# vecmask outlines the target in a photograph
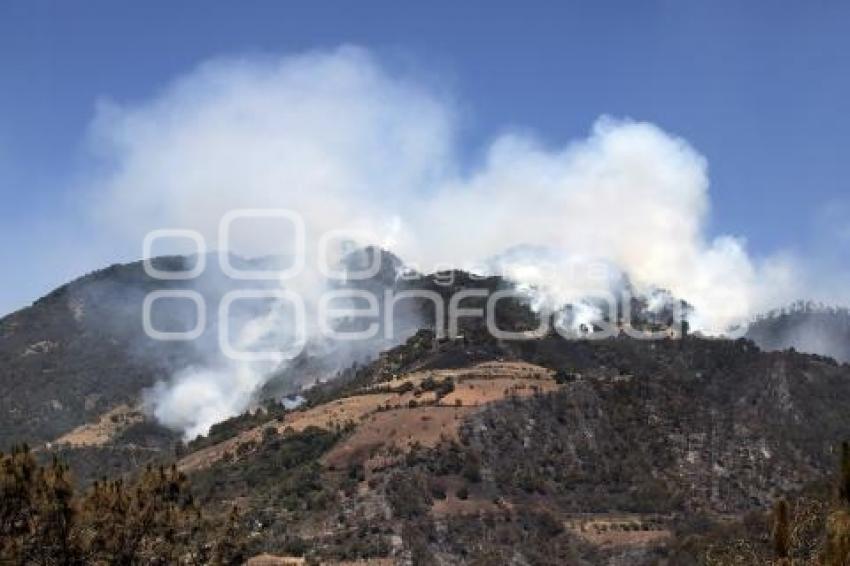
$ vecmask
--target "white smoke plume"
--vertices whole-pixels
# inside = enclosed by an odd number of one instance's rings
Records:
[[[255,308],[249,313],[232,310],[231,320],[218,322],[231,328],[234,334],[233,347],[240,351],[269,353],[266,358],[253,360],[238,360],[222,355],[216,344],[201,343],[194,344],[202,351],[205,362],[201,367],[192,366],[178,369],[168,383],[160,382],[147,392],[145,400],[149,410],[162,424],[179,431],[188,439],[207,433],[212,425],[249,407],[257,390],[271,373],[293,356],[280,348],[297,342],[290,319],[292,315],[283,302],[272,302],[264,308]]]
[[[203,65],[172,84],[152,100],[132,105],[101,103],[93,129],[93,140],[109,166],[93,185],[102,217],[120,230],[126,241],[138,243],[150,229],[173,227],[197,229],[215,247],[219,220],[230,210],[248,208],[287,208],[304,216],[311,255],[324,231],[341,229],[370,232],[369,242],[385,246],[424,272],[445,266],[498,268],[519,283],[535,287],[556,305],[574,301],[600,282],[588,273],[600,265],[614,266],[604,286],[625,274],[638,289],[664,288],[695,306],[693,327],[715,334],[763,309],[793,298],[798,284],[792,261],[779,257],[752,259],[742,239],[726,235],[710,238],[706,230],[710,207],[707,161],[685,141],[647,123],[601,116],[587,136],[556,148],[544,147],[529,135],[507,134],[493,139],[482,162],[471,167],[460,162],[457,140],[459,127],[454,104],[438,90],[383,68],[369,52],[346,46],[338,50],[278,58],[216,60]],[[264,379],[255,367],[226,367],[176,374],[173,384],[162,384],[153,397],[155,414],[164,422],[195,434],[244,408],[251,393]],[[289,234],[268,221],[234,232],[230,250],[247,256],[291,253]],[[323,285],[309,253],[304,276],[286,285],[310,297]]]

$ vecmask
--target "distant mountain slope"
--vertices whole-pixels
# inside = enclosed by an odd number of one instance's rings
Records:
[[[275,284],[232,280],[222,273],[214,256],[210,255],[204,273],[193,281],[151,279],[140,262],[108,267],[68,283],[24,309],[0,319],[0,450],[15,442],[43,443],[55,439],[84,423],[96,423],[102,415],[120,405],[138,406],[142,390],[193,364],[202,364],[218,347],[215,326],[220,298],[231,289]],[[426,298],[400,300],[394,308],[395,336],[380,337],[366,344],[314,339],[302,355],[266,384],[258,396],[275,399],[297,390],[301,385],[332,377],[355,361],[367,362],[380,351],[398,343],[422,327],[433,327],[436,318],[433,304]],[[199,291],[207,303],[207,330],[194,342],[162,342],[146,337],[142,327],[142,302],[149,291],[187,288]],[[493,291],[511,286],[499,277],[475,277],[459,271],[400,278],[403,262],[390,253],[381,250],[381,263],[377,273],[366,279],[338,284],[374,292],[384,310],[384,291],[423,291],[441,296],[446,306],[456,291],[473,288]],[[168,303],[155,311],[155,327],[173,330],[184,329],[194,321],[195,311],[188,301]],[[534,329],[536,316],[520,300],[504,300],[499,302],[499,324],[506,329]],[[181,271],[190,267],[196,258],[172,257],[154,258],[154,265],[162,271]],[[374,259],[375,248],[365,248],[351,252],[344,260],[348,269],[362,269]],[[271,269],[284,258],[267,257],[250,260],[232,258],[240,268]],[[464,317],[460,322],[461,333],[484,331]],[[486,299],[471,297],[464,301],[464,308],[482,307]]]
[[[850,363],[850,310],[846,309],[820,307],[805,303],[798,303],[786,309],[772,312],[755,320],[748,329],[747,336],[764,350],[782,350],[793,348],[799,351],[831,357],[839,361]]]
[[[56,290],[32,305],[0,320],[0,447],[8,447],[10,443],[24,441],[36,443],[50,440],[121,403],[135,403],[137,393],[163,375],[163,369],[134,353],[134,344],[141,331],[138,314],[131,316],[129,310],[135,305],[141,313],[141,298],[146,286],[140,264],[125,266],[114,266],[81,278]],[[111,292],[121,287],[123,302],[115,302]]]
[[[153,279],[146,274],[142,262],[110,266],[63,285],[30,306],[0,319],[0,450],[6,450],[14,443],[26,442],[34,446],[57,439],[83,425],[95,426],[107,413],[119,406],[139,407],[142,392],[160,380],[166,380],[177,370],[210,362],[211,353],[219,354],[216,329],[219,304],[225,293],[234,289],[277,287],[277,281],[234,281],[222,272],[215,256],[209,255],[205,272],[191,281]],[[207,326],[199,339],[189,342],[153,340],[145,334],[142,324],[143,300],[153,290],[191,289],[200,293],[207,305]],[[351,364],[352,360],[367,361],[382,349],[393,344],[378,339],[373,343],[358,346],[357,357],[349,348],[327,343],[312,343],[297,364],[323,368],[321,375],[331,375]],[[196,314],[191,302],[164,301],[152,311],[155,328],[169,330],[184,330],[194,324]],[[378,297],[395,284],[401,260],[384,251],[379,272],[368,279],[347,284],[374,291]],[[167,446],[178,437],[143,421],[120,427],[123,436],[148,439],[147,444]],[[420,327],[419,304],[402,304],[397,310],[398,335],[404,338]],[[196,259],[176,256],[154,258],[153,265],[163,271],[182,271],[190,268]],[[270,257],[247,260],[235,257],[230,260],[241,269],[274,269],[283,260]],[[367,249],[352,253],[346,258],[349,269],[363,269],[374,251]],[[111,443],[110,435],[100,435],[102,445]],[[277,386],[287,391],[294,386],[285,381]]]
[[[168,376],[174,369],[201,360],[201,354],[194,344],[151,340],[144,334],[142,323],[142,303],[146,294],[153,290],[188,288],[186,282],[153,280],[145,273],[141,261],[128,264],[111,266],[82,277],[59,288],[27,307],[0,319],[0,450],[15,441],[36,444],[52,440],[82,424],[96,421],[100,415],[121,404],[137,405],[143,389]],[[184,301],[153,310],[155,326],[176,331],[195,315]],[[226,285],[220,273],[208,268],[200,280],[192,283],[212,302],[225,291]],[[157,268],[168,271],[184,270],[192,258],[164,257],[153,260]]]

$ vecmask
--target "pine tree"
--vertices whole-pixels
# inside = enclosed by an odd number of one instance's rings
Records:
[[[7,455],[0,455],[0,563],[24,563],[28,551],[27,548],[32,537],[37,509],[37,492],[35,488],[37,464],[26,446],[12,447],[12,452]]]
[[[824,556],[824,564],[828,566],[846,566],[850,565],[850,512],[847,508],[834,511],[827,518],[826,530],[827,532]]]
[[[154,469],[149,468],[131,485],[121,481],[98,481],[81,497],[75,496],[68,466],[56,459],[46,466],[39,465],[26,446],[13,448],[11,455],[0,454],[0,564],[43,564],[71,566],[86,564],[133,564],[137,563],[174,564],[188,556],[199,556],[203,541],[200,525],[201,516],[190,494],[186,477],[174,467]]]
[[[76,516],[76,502],[74,498],[74,492],[67,466],[54,457],[49,467],[39,469],[40,480],[36,484],[38,495],[38,518],[36,536],[39,540],[39,551],[49,562],[68,563],[80,561],[81,550],[78,544],[74,523]]]
[[[835,510],[827,517],[826,534],[826,542],[824,554],[824,563],[829,566],[850,566],[850,442],[842,442],[840,473],[838,484],[838,496]]]
[[[246,549],[240,533],[238,509],[234,506],[231,510],[228,518],[215,546],[212,563],[217,566],[229,566],[243,563],[245,559]]]
[[[0,455],[0,563],[14,563],[73,564],[82,563],[82,552],[78,530],[74,527],[77,514],[76,502],[68,468],[55,458],[49,467],[39,466],[26,445],[14,448],[10,455]]]
[[[842,443],[841,460],[841,474],[839,482],[839,500],[846,506],[850,506],[850,442],[846,441]]]
[[[783,563],[788,559],[790,552],[789,506],[786,500],[782,499],[776,503],[774,510],[773,527],[773,534],[774,554],[778,562]]]

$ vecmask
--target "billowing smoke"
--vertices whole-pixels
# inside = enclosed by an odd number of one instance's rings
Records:
[[[250,405],[258,389],[272,373],[288,360],[293,358],[301,340],[292,323],[293,313],[285,301],[266,300],[259,302],[244,303],[230,310],[228,320],[212,320],[212,326],[217,330],[219,325],[226,325],[233,336],[228,342],[239,352],[265,353],[253,359],[235,359],[221,351],[218,341],[213,338],[218,332],[212,332],[207,340],[197,340],[193,344],[203,362],[176,369],[168,383],[160,382],[147,392],[146,399],[150,412],[162,423],[174,429],[182,431],[189,440],[200,434],[206,434],[211,425],[240,412]],[[202,288],[206,297],[216,296],[208,288]],[[193,287],[207,287],[199,280]]]
[[[693,304],[692,327],[716,334],[759,311],[794,297],[797,282],[792,263],[779,257],[754,259],[748,255],[744,241],[733,236],[708,237],[706,229],[710,209],[707,161],[685,141],[647,123],[601,116],[586,137],[555,148],[543,146],[529,135],[511,133],[494,138],[479,164],[460,163],[457,138],[459,128],[454,104],[438,90],[383,68],[366,50],[345,48],[276,59],[233,59],[208,62],[171,85],[152,100],[133,105],[101,104],[93,129],[95,143],[109,165],[94,185],[100,213],[134,244],[155,228],[190,228],[198,231],[216,248],[220,218],[236,208],[297,210],[306,224],[307,267],[298,279],[280,284],[305,295],[309,304],[324,284],[317,270],[319,238],[330,229],[362,234],[362,242],[385,246],[422,272],[450,266],[500,271],[557,306],[577,301],[594,288],[615,288],[624,277],[639,290],[665,289]],[[185,370],[155,391],[152,408],[161,421],[196,434],[220,419],[243,409],[268,369],[238,364]],[[230,250],[245,256],[293,254],[291,232],[270,219],[234,229],[227,244]],[[590,316],[586,308],[576,308],[576,321]]]

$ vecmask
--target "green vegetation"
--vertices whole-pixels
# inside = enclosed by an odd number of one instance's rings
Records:
[[[333,494],[326,490],[321,478],[321,467],[318,460],[340,437],[341,433],[331,432],[314,427],[309,427],[302,432],[282,435],[266,434],[252,452],[237,460],[219,462],[208,469],[199,472],[192,477],[198,497],[204,503],[241,498],[249,498],[255,507],[277,508],[295,513],[313,511],[325,508],[332,499]]]
[[[217,444],[235,436],[241,432],[263,424],[275,419],[282,419],[287,411],[281,402],[268,401],[260,409],[246,412],[213,425],[206,436],[200,436],[188,443],[186,448],[190,451],[196,451],[209,446]]]

